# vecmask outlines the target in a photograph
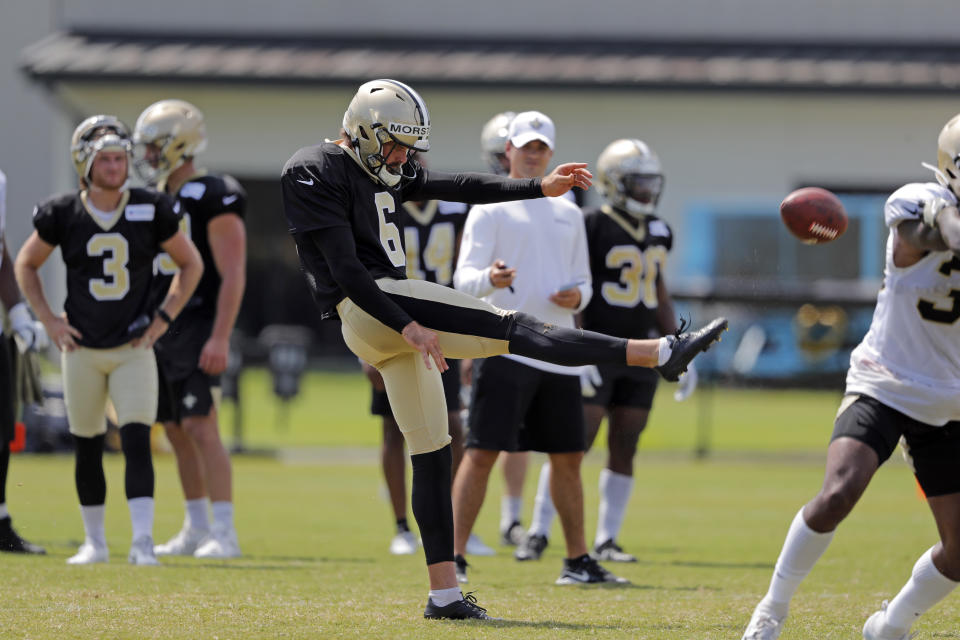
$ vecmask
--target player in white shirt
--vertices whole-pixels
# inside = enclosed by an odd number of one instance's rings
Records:
[[[935,519],[942,540],[921,555],[902,591],[867,619],[862,631],[865,640],[907,640],[913,622],[954,589],[960,579],[960,323],[960,216],[957,209],[957,195],[960,191],[960,114],[947,122],[938,139],[938,168],[933,167],[939,183],[908,184],[891,194],[883,211],[888,229],[884,286],[880,291],[871,327],[852,354],[844,398],[839,409],[827,455],[825,479],[821,491],[795,515],[776,565],[768,592],[756,608],[742,639],[773,640],[780,635],[793,594],[827,547],[837,526],[850,513],[878,468],[901,442]]]
[[[584,534],[582,488],[580,469],[585,443],[578,367],[567,367],[510,354],[483,360],[474,378],[466,451],[454,483],[454,550],[460,576],[465,578],[464,547],[483,501],[487,480],[500,451],[537,450],[548,453],[553,467],[552,488],[566,536],[566,558],[558,584],[624,582],[598,565],[588,554]],[[542,198],[473,207],[467,219],[453,286],[501,308],[522,310],[558,327],[574,328],[574,315],[590,301],[592,290],[583,217],[578,207],[564,198]],[[519,113],[510,124],[506,149],[513,178],[531,178],[543,176],[554,151],[555,130],[552,120],[538,111]]]
[[[10,456],[10,442],[14,437],[16,400],[13,355],[14,350],[39,350],[48,346],[48,339],[42,324],[33,319],[26,304],[21,299],[20,292],[14,276],[13,267],[5,241],[5,210],[6,176],[0,171],[0,302],[7,311],[10,319],[10,324],[16,339],[11,335],[4,335],[2,319],[0,317],[0,551],[39,554],[45,553],[44,549],[21,538],[14,529],[6,504],[6,485]]]

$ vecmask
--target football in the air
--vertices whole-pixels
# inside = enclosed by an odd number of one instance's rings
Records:
[[[844,233],[848,225],[848,217],[838,197],[828,190],[817,187],[804,187],[789,194],[780,204],[781,217],[788,230],[803,242],[809,244],[817,244],[833,241]]]

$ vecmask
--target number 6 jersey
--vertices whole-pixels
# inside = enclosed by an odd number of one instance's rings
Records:
[[[869,332],[852,353],[847,379],[846,394],[865,394],[921,422],[937,426],[953,420],[960,420],[960,322],[960,260],[950,251],[931,251],[910,267],[899,268],[893,264],[893,250],[897,225],[904,221],[921,219],[924,201],[938,196],[956,204],[956,198],[950,190],[934,183],[913,183],[900,188],[891,195],[885,206],[885,222],[890,229],[887,244],[883,287],[880,291]]]
[[[85,191],[56,196],[41,203],[35,208],[33,223],[40,238],[48,244],[60,247],[67,270],[67,293],[65,308],[69,323],[81,332],[82,338],[77,341],[81,346],[102,349],[119,346],[142,334],[150,322],[148,305],[151,291],[154,258],[161,250],[160,245],[177,233],[179,221],[168,199],[157,192],[135,188],[124,192],[119,205],[110,219],[102,220],[88,207]]]

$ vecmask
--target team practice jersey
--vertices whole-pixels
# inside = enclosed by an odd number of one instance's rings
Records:
[[[101,220],[88,208],[85,191],[52,197],[35,207],[33,222],[39,237],[48,244],[60,247],[67,270],[67,295],[65,305],[68,320],[83,336],[76,342],[83,347],[109,348],[121,345],[142,334],[151,320],[150,301],[154,259],[161,250],[160,245],[177,233],[179,221],[167,197],[153,191],[135,188],[124,192],[119,205],[109,220]]]
[[[348,296],[357,304],[386,325],[398,331],[411,320],[409,316],[379,292],[373,280],[383,278],[406,279],[406,256],[400,226],[400,212],[404,201],[452,200],[475,203],[542,196],[539,179],[509,180],[486,174],[449,174],[418,169],[415,179],[402,181],[395,189],[374,181],[353,152],[332,142],[300,149],[286,164],[280,177],[285,215],[313,296],[320,308],[322,318],[336,317],[335,305]],[[332,238],[336,239],[322,250],[319,244]]]
[[[401,225],[403,229],[406,260],[406,274],[408,278],[424,280],[447,286],[452,286],[458,237],[462,231],[466,220],[468,209],[466,204],[435,200],[431,200],[424,203],[404,202],[401,218]]]
[[[890,196],[885,207],[885,222],[890,229],[887,242],[884,281],[867,335],[851,354],[851,364],[847,377],[847,393],[868,395],[921,422],[938,426],[953,420],[960,420],[960,320],[960,260],[950,251],[932,251],[909,267],[899,268],[893,264],[893,250],[898,226],[902,221],[922,219],[922,202],[935,197],[943,198],[954,205],[958,201],[949,189],[933,183],[913,183],[900,188]]]
[[[191,178],[180,187],[175,197],[177,212],[180,216],[180,229],[193,241],[203,261],[204,271],[196,289],[180,316],[211,319],[215,316],[221,278],[213,257],[208,238],[208,223],[218,216],[231,213],[244,217],[247,196],[238,182],[229,176],[200,175]],[[167,254],[163,253],[157,257],[157,303],[162,302],[177,266]]]
[[[664,221],[651,214],[639,221],[604,204],[601,208],[586,210],[585,222],[594,294],[590,302],[583,312],[583,328],[623,338],[643,338],[658,337],[660,333],[657,317],[658,298],[657,285],[673,242],[672,230]]]

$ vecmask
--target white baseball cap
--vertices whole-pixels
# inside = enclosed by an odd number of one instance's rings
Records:
[[[510,124],[508,136],[509,140],[514,147],[519,148],[534,140],[541,140],[553,151],[555,144],[555,127],[553,121],[543,113],[536,111],[525,111],[517,114]]]

